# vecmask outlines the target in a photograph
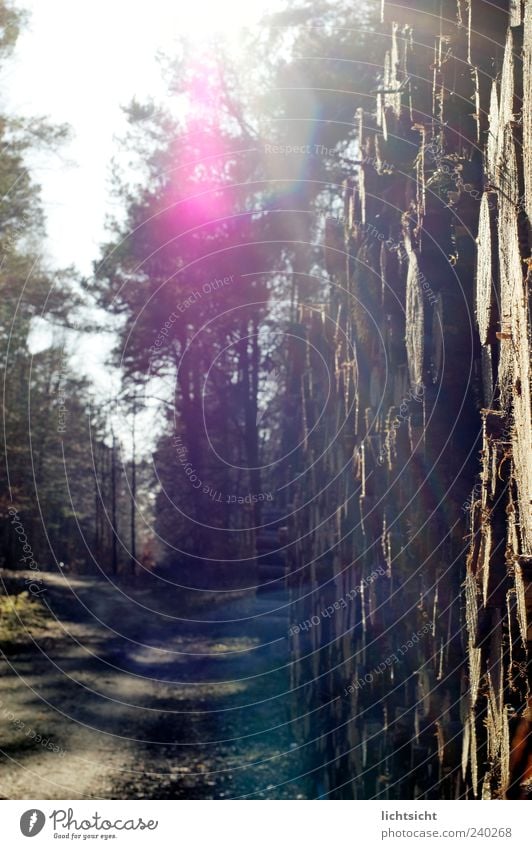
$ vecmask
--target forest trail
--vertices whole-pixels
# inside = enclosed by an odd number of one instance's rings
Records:
[[[186,608],[172,588],[159,584],[158,589],[115,587],[99,578],[43,573],[47,602],[57,618],[52,637],[2,659],[0,698],[0,795],[14,799],[121,798],[310,798],[316,794],[312,776],[297,778],[310,768],[310,753],[293,739],[290,718],[289,616],[285,589],[218,602],[210,607],[187,606],[189,622],[170,612]]]

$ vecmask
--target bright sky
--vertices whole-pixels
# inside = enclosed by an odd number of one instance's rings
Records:
[[[105,215],[116,211],[109,190],[110,163],[116,148],[113,138],[124,134],[125,124],[120,105],[151,95],[163,99],[166,94],[156,56],[159,51],[171,57],[175,41],[183,35],[203,46],[221,38],[228,39],[233,56],[239,49],[239,27],[252,25],[279,0],[150,0],[12,0],[12,4],[30,13],[13,56],[0,71],[0,89],[5,107],[17,116],[47,116],[52,123],[69,123],[74,138],[62,147],[59,154],[33,157],[30,164],[35,181],[40,184],[47,221],[48,240],[45,248],[54,268],[72,265],[89,277],[103,239]],[[95,346],[93,337],[78,337],[72,347],[72,365],[89,375],[98,396],[109,397],[119,388],[119,375],[106,364],[113,337],[104,335]],[[41,325],[36,325],[29,346],[35,351],[50,343],[49,335]],[[148,433],[153,433],[153,415],[148,412],[145,422],[139,421],[141,442],[149,443]],[[129,423],[122,428],[126,441]]]
[[[30,13],[29,23],[22,34],[14,57],[1,72],[0,83],[10,108],[18,115],[47,115],[52,121],[71,124],[74,140],[62,149],[61,154],[34,162],[34,176],[41,185],[48,222],[49,250],[55,263],[62,265],[74,264],[84,273],[90,273],[92,260],[98,257],[98,246],[102,239],[105,214],[113,211],[108,191],[109,164],[113,153],[113,136],[123,134],[124,124],[120,107],[134,96],[163,95],[164,90],[155,56],[159,50],[171,55],[172,45],[177,37],[184,34],[193,39],[211,40],[222,35],[229,37],[235,50],[238,45],[238,26],[252,24],[273,5],[266,0],[152,0],[14,0],[14,4]]]

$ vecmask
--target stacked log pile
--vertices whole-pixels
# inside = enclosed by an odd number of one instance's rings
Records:
[[[494,798],[523,793],[509,755],[514,728],[524,716],[530,692],[528,657],[532,633],[532,465],[530,280],[532,269],[529,223],[532,211],[532,3],[467,0],[425,0],[423,12],[414,0],[383,1],[383,25],[389,44],[374,112],[357,114],[361,164],[345,186],[345,214],[326,221],[325,263],[334,282],[328,305],[303,306],[295,335],[300,341],[291,385],[298,399],[300,444],[294,462],[307,470],[292,486],[293,513],[289,584],[291,589],[294,709],[306,740],[315,739],[325,766],[317,772],[317,793],[350,798]]]

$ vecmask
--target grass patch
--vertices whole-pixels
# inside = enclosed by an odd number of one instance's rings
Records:
[[[40,632],[47,627],[48,623],[47,613],[40,602],[32,598],[26,590],[16,594],[0,596],[0,647],[3,648],[31,642],[30,636]]]

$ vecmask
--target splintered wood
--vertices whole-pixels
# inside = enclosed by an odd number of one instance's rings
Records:
[[[532,463],[530,285],[532,270],[529,221],[532,214],[532,1],[427,0],[421,9],[415,0],[383,1],[383,25],[389,36],[374,111],[356,113],[362,164],[345,183],[345,216],[326,225],[325,262],[332,279],[330,302],[318,312],[302,309],[297,332],[307,346],[303,365],[294,361],[294,394],[302,407],[296,461],[308,471],[292,483],[291,574],[294,716],[305,716],[306,740],[315,739],[325,767],[316,789],[335,798],[519,798],[525,791],[510,751],[517,724],[522,723],[530,695],[529,654],[532,636]]]

